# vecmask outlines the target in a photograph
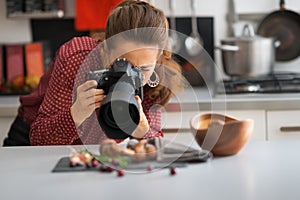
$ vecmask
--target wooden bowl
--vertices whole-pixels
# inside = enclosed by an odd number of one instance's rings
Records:
[[[253,119],[239,120],[230,116],[214,113],[208,113],[206,114],[199,114],[193,117],[190,121],[190,126],[191,130],[195,137],[195,139],[202,149],[208,150],[212,152],[214,156],[226,156],[233,155],[239,152],[243,146],[247,143],[253,131],[254,123]]]

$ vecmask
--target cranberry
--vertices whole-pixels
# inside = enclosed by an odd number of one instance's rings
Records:
[[[121,169],[120,168],[117,172],[117,174],[120,178],[121,177],[125,175],[125,171]]]
[[[94,160],[96,159],[92,160],[92,165],[93,167],[97,167],[99,164],[98,160]]]
[[[107,171],[107,170],[106,166],[102,165],[101,165],[99,169],[102,173],[103,172]]]
[[[176,168],[175,167],[171,167],[170,170],[170,175],[176,175]]]
[[[111,172],[115,171],[113,170],[115,169],[109,166],[107,166],[106,169],[106,171],[111,173]]]
[[[153,170],[153,166],[152,165],[148,165],[147,167],[147,171],[149,171],[149,172]]]

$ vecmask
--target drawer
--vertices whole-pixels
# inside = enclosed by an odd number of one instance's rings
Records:
[[[293,111],[268,111],[267,114],[267,138],[270,140],[291,139],[300,139],[300,110],[297,110]]]

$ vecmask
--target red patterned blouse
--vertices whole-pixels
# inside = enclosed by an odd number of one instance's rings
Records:
[[[100,43],[89,37],[77,37],[62,45],[57,52],[47,71],[41,79],[39,85],[31,94],[20,97],[21,106],[19,110],[19,116],[23,118],[25,122],[31,126],[30,135],[30,141],[31,145],[63,145],[86,144],[97,144],[106,137],[99,125],[97,119],[95,111],[78,129],[76,126],[70,114],[70,108],[73,103],[76,96],[76,86],[83,82],[84,78],[82,74],[78,75],[82,67],[90,62],[86,62],[87,58]],[[161,129],[161,106],[158,106],[158,102],[154,102],[147,94],[147,88],[145,85],[144,90],[143,109],[150,125],[150,129],[144,138],[149,138],[163,136]]]

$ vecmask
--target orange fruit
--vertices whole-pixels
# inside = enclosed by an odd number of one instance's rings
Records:
[[[12,87],[17,88],[22,88],[24,86],[25,82],[25,77],[22,75],[17,75],[19,76],[16,76],[12,79],[11,83]]]
[[[36,88],[39,83],[40,79],[40,76],[34,75],[28,75],[25,79],[25,84],[31,88],[32,89]]]

